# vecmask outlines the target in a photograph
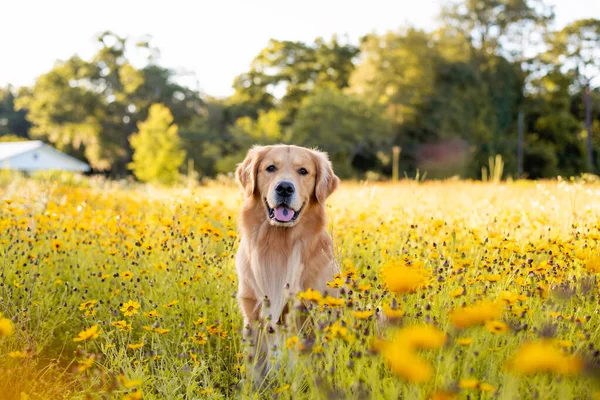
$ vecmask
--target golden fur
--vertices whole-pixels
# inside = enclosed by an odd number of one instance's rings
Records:
[[[334,175],[330,161],[325,153],[296,146],[276,145],[272,146],[256,146],[250,149],[245,159],[236,169],[236,178],[243,189],[245,197],[239,221],[241,240],[236,259],[236,267],[239,281],[238,298],[245,325],[270,317],[275,322],[279,320],[290,296],[309,288],[323,292],[327,290],[326,284],[337,272],[331,236],[326,232],[325,199],[338,187],[339,179]],[[290,204],[291,210],[300,211],[296,220],[283,224],[269,217],[268,207],[275,208],[274,197],[276,186],[283,180],[294,183],[296,192]],[[266,171],[269,166],[275,167],[277,171]]]

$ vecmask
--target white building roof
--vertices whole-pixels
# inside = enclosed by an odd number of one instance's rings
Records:
[[[45,144],[41,141],[22,141],[18,142],[0,142],[0,161],[8,159],[20,154],[39,148]]]
[[[90,170],[89,165],[81,161],[76,158],[61,152],[46,144],[40,141],[23,141],[21,142],[0,142],[0,169],[9,169],[25,171],[54,170],[76,171],[85,172]]]

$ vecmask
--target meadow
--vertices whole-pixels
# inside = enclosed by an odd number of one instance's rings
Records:
[[[599,328],[600,218],[600,186],[581,182],[554,181],[501,183],[461,182],[344,183],[328,202],[328,219],[342,273],[330,285],[341,288],[341,299],[328,298],[310,291],[298,294],[305,304],[296,311],[310,314],[316,325],[314,337],[288,331],[283,350],[284,367],[270,373],[265,384],[253,387],[248,349],[242,338],[242,319],[237,307],[234,257],[237,246],[236,219],[242,196],[232,183],[215,183],[193,188],[163,189],[110,182],[81,180],[68,183],[23,178],[4,182],[0,188],[0,399],[116,398],[135,399],[255,398],[374,399],[527,398],[588,399],[599,398],[600,332]]]

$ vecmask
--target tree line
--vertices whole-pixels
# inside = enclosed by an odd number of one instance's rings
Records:
[[[136,41],[107,31],[98,36],[99,50],[90,61],[73,56],[39,77],[32,87],[0,89],[0,135],[45,140],[61,150],[88,161],[94,170],[119,177],[133,171],[139,180],[170,182],[177,179],[177,172],[192,168],[203,177],[231,172],[252,144],[291,143],[327,150],[340,177],[392,176],[392,147],[400,148],[400,170],[410,174],[419,170],[440,178],[456,175],[478,179],[490,156],[502,155],[505,173],[515,177],[542,178],[596,172],[600,165],[598,133],[600,125],[600,19],[584,19],[554,30],[554,11],[541,0],[465,0],[447,3],[440,12],[440,26],[431,32],[407,26],[391,33],[365,35],[357,45],[336,37],[315,39],[312,43],[272,39],[252,61],[248,70],[233,79],[234,94],[222,100],[178,84],[176,72],[160,66],[158,52],[149,41]],[[128,60],[132,51],[145,52],[147,63],[139,69]]]

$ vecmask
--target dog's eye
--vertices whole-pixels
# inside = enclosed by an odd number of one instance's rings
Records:
[[[308,173],[308,171],[304,168],[300,168],[298,171],[299,174],[302,175],[307,175]]]
[[[267,172],[272,172],[276,171],[277,167],[276,169],[276,166],[272,165],[269,165],[266,169]]]

